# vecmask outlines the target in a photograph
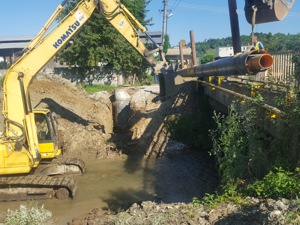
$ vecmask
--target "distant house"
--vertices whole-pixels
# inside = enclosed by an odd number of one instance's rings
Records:
[[[149,45],[153,43],[152,40],[157,44],[160,46],[161,44],[162,46],[162,32],[160,31],[147,31],[147,34],[151,37],[149,37],[144,33],[138,32],[138,35],[141,39],[144,44],[148,46]]]
[[[167,51],[166,55],[166,59],[171,60],[180,60],[180,52],[179,48],[169,48]],[[191,61],[192,57],[192,51],[190,47],[186,47],[188,48],[182,48],[182,51],[184,59],[190,59]]]
[[[224,47],[218,47],[216,51],[217,55],[218,56],[222,57],[233,56],[234,54],[233,47],[231,46],[228,46]],[[243,52],[250,50],[250,48],[253,46],[242,46],[241,49],[242,53]]]
[[[172,62],[174,69],[177,70],[175,68],[179,68],[182,69],[180,60],[181,60],[180,54],[180,50],[177,46],[177,48],[169,48],[165,56],[167,60],[172,61]],[[182,48],[182,52],[184,61],[184,67],[186,66],[187,68],[192,66],[192,49],[189,47],[184,47],[186,48]]]
[[[30,42],[32,40],[33,36],[1,36],[0,39],[0,57],[1,61],[9,61],[10,65],[11,64],[21,55],[23,50]]]

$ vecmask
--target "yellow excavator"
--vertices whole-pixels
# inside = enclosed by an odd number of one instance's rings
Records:
[[[51,29],[50,27],[64,8],[61,4],[59,6],[38,34],[27,47],[25,52],[18,61],[11,66],[6,75],[3,87],[4,91],[3,113],[4,119],[4,130],[1,134],[0,139],[0,201],[48,198],[55,196],[60,199],[65,199],[75,195],[76,185],[73,178],[69,176],[52,176],[59,174],[65,174],[70,172],[83,173],[85,169],[84,162],[79,159],[74,158],[61,160],[57,159],[62,153],[58,146],[58,141],[57,124],[51,113],[48,109],[33,109],[30,100],[30,85],[32,80],[45,65],[72,37],[90,18],[95,11],[101,13],[149,63],[156,70],[160,70],[165,64],[164,59],[160,62],[156,62],[152,56],[152,53],[162,51],[159,47],[153,51],[149,51],[139,38],[137,30],[138,29],[145,34],[146,30],[120,2],[115,0],[81,0],[74,9]],[[45,166],[42,166],[42,161],[54,159]]]

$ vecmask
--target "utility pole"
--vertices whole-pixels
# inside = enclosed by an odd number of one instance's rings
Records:
[[[162,35],[162,47],[164,44],[164,38],[167,33],[167,11],[168,13],[167,6],[167,0],[163,0],[164,7],[163,12],[163,20]]]

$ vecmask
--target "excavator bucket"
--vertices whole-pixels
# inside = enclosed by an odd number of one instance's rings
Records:
[[[293,0],[289,1],[283,0],[245,0],[245,7],[244,9],[246,18],[248,23],[252,24],[252,21],[254,21],[254,24],[258,24],[277,21],[282,20],[284,19],[292,7],[295,1]]]

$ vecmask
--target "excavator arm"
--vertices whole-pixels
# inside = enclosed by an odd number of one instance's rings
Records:
[[[0,167],[0,174],[23,173],[28,173],[32,168],[37,167],[41,159],[40,153],[38,147],[38,141],[33,110],[30,102],[29,91],[29,86],[33,78],[44,66],[71,38],[90,17],[97,6],[94,1],[81,1],[74,10],[61,21],[57,25],[53,30],[48,31],[51,24],[55,19],[63,7],[59,6],[55,12],[48,21],[45,26],[33,41],[30,43],[22,57],[9,69],[4,82],[4,97],[3,110],[5,125],[5,129],[0,147],[1,149],[1,158],[3,162]],[[19,157],[20,154],[25,157]]]
[[[39,33],[26,48],[25,52],[19,60],[10,67],[5,78],[4,85],[4,97],[3,110],[5,130],[2,134],[0,142],[0,174],[28,173],[32,168],[37,167],[41,159],[34,112],[30,102],[29,87],[33,78],[50,60],[80,29],[90,18],[97,7],[106,20],[116,28],[125,38],[149,63],[153,67],[158,64],[153,58],[151,53],[141,41],[137,33],[137,28],[143,32],[147,31],[120,2],[115,0],[81,0],[74,9],[51,29],[50,27],[64,7],[59,6]],[[53,157],[60,154],[60,150],[56,152],[50,153],[46,155]],[[161,51],[158,47],[155,51]]]
[[[99,0],[99,8],[103,16],[119,33],[123,35],[130,44],[137,50],[140,55],[146,59],[149,64],[153,69],[155,74],[164,73],[166,69],[167,65],[166,60],[162,51],[162,47],[157,45],[147,33],[146,28],[142,26],[139,22],[128,10],[125,6],[118,1],[113,0]],[[149,51],[143,43],[139,37],[136,28],[138,28],[141,32],[146,34],[149,38],[156,45],[156,49]],[[161,61],[156,61],[153,57],[153,53],[159,52]]]

